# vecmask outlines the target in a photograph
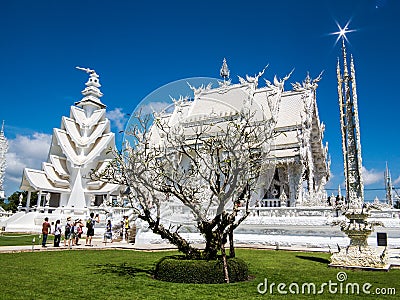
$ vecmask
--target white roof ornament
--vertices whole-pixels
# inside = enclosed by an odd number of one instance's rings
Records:
[[[261,76],[262,76],[269,65],[266,65],[263,69],[263,70],[258,73],[258,74],[253,77],[246,74],[246,78],[247,82],[251,83],[255,83],[255,87],[256,89],[258,85],[258,81]]]
[[[294,71],[294,69],[292,69],[288,75],[287,75],[282,79],[278,79],[275,74],[273,81],[273,85],[269,80],[264,79],[266,83],[267,86],[272,89],[276,89],[277,88],[282,90],[283,92],[284,87],[284,83],[289,79],[291,75]]]
[[[223,60],[223,63],[220,70],[220,75],[224,80],[223,82],[219,82],[219,85],[222,86],[226,86],[230,85],[231,81],[230,77],[229,79],[230,71],[227,64],[226,59],[225,57]]]
[[[83,71],[91,75],[86,83],[85,82],[86,88],[82,91],[82,95],[85,97],[80,100],[80,101],[75,103],[75,105],[80,106],[91,104],[93,105],[93,104],[101,108],[105,108],[106,107],[100,100],[100,99],[103,95],[100,90],[101,85],[99,81],[99,76],[96,72],[95,70],[89,68],[85,68],[77,66],[76,69]]]
[[[223,61],[223,63],[220,70],[220,75],[224,80],[225,82],[227,78],[228,80],[229,78],[230,72],[227,65],[226,58],[224,58]]]
[[[292,87],[294,91],[314,90],[318,87],[318,83],[321,79],[324,71],[321,71],[317,78],[313,79],[310,76],[308,71],[305,79],[302,83],[296,82],[297,83],[292,83]]]
[[[84,68],[77,66],[76,69],[81,70],[87,72],[85,73],[95,74],[97,75],[95,71],[95,70],[90,69],[88,68]]]

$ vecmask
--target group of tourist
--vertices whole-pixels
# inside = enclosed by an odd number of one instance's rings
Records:
[[[92,246],[92,238],[94,235],[95,224],[100,222],[99,214],[90,213],[90,217],[84,223],[82,219],[78,218],[73,221],[71,217],[67,217],[64,227],[64,246],[70,248],[73,246],[81,245],[78,243],[82,236],[84,227],[86,227],[86,246]],[[59,247],[63,233],[63,227],[60,220],[56,220],[55,224],[50,224],[47,216],[42,225],[42,247],[46,247],[47,239],[51,232],[54,236],[54,247]],[[128,215],[124,217],[120,225],[120,236],[128,241],[128,233],[130,228]],[[106,225],[103,242],[107,243],[109,239],[112,244],[113,240],[113,237],[111,220],[108,219]]]
[[[73,246],[78,245],[83,233],[83,228],[86,227],[86,246],[92,246],[92,237],[94,236],[94,232],[95,224],[100,222],[100,219],[98,213],[95,217],[94,213],[91,213],[85,224],[83,223],[82,219],[78,218],[73,221],[71,217],[67,217],[67,219],[64,228],[64,246],[70,248]],[[60,245],[62,234],[62,228],[61,221],[57,220],[54,225],[53,230],[51,231],[52,227],[49,221],[48,217],[46,217],[42,225],[42,247],[46,247],[47,239],[50,232],[54,235],[54,247],[59,247]],[[112,228],[111,221],[108,219],[106,227],[106,232],[104,236],[105,240],[110,238],[112,243]]]

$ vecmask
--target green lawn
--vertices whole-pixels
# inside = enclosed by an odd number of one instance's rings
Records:
[[[40,245],[41,243],[41,235],[37,234],[17,233],[3,233],[0,237],[0,246],[15,246],[28,245],[32,245],[33,239],[34,237],[35,239],[35,245]],[[50,234],[48,236],[47,243],[53,243],[54,236]]]
[[[318,287],[325,282],[338,283],[337,274],[341,270],[327,267],[329,255],[325,253],[310,253],[267,250],[253,250],[237,249],[237,256],[248,262],[252,279],[246,282],[231,284],[202,285],[198,284],[179,284],[156,281],[152,277],[152,271],[156,262],[164,256],[177,253],[173,251],[146,252],[127,250],[86,250],[44,251],[0,254],[0,278],[1,286],[0,299],[159,299],[301,299],[397,299],[396,296],[381,296],[373,295],[375,288],[395,288],[400,294],[400,270],[392,270],[388,272],[378,272],[355,270],[345,270],[348,278],[344,283],[358,283],[361,287],[365,282],[373,285],[369,290],[372,294],[348,295],[344,293],[330,294],[326,286],[324,295],[279,294],[275,287],[272,296],[269,292],[261,296],[257,291],[257,285],[267,280],[276,284],[284,283],[288,286],[292,284],[314,283]]]

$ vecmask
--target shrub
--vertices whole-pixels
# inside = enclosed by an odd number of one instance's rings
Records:
[[[155,278],[163,281],[183,283],[224,283],[223,264],[222,260],[192,260],[182,256],[169,256],[163,258],[157,263],[155,273]],[[248,279],[248,266],[242,259],[236,258],[228,258],[228,269],[230,282],[244,281]]]

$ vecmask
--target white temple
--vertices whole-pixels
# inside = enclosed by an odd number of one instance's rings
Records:
[[[327,157],[327,146],[323,145],[324,124],[320,123],[316,100],[316,90],[320,77],[314,80],[307,76],[303,83],[295,83],[291,91],[284,91],[284,83],[289,76],[280,81],[275,77],[273,83],[266,81],[266,86],[258,87],[258,81],[264,73],[265,69],[254,77],[246,75],[246,79],[239,77],[239,84],[232,84],[229,78],[229,71],[225,58],[220,72],[224,80],[219,87],[213,88],[209,85],[197,88],[191,87],[194,92],[194,100],[174,100],[175,106],[173,113],[161,113],[160,116],[171,126],[179,123],[190,133],[190,129],[200,125],[222,123],[232,118],[238,117],[241,110],[246,106],[254,113],[257,120],[268,120],[272,114],[267,104],[269,99],[273,97],[279,97],[277,111],[277,123],[274,130],[278,135],[271,143],[271,150],[267,159],[268,170],[259,177],[260,190],[256,191],[252,198],[264,207],[297,206],[325,206],[327,202],[327,196],[325,190],[325,185],[329,177],[329,163]]]
[[[43,162],[41,170],[24,168],[20,189],[29,192],[25,212],[33,211],[26,216],[22,216],[23,220],[15,220],[7,225],[6,231],[17,230],[21,227],[33,226],[25,221],[38,218],[40,213],[51,214],[55,216],[66,213],[74,215],[83,215],[88,213],[90,207],[97,207],[106,203],[113,196],[117,196],[119,192],[119,185],[94,181],[87,177],[88,173],[93,169],[98,170],[104,167],[113,157],[110,151],[115,149],[115,135],[110,130],[110,122],[106,117],[106,107],[99,98],[103,95],[99,89],[100,85],[99,77],[94,70],[78,68],[90,74],[85,88],[82,92],[83,98],[70,108],[70,117],[63,116],[60,128],[54,128],[47,162]],[[32,192],[38,192],[38,199],[36,205],[30,201]]]
[[[8,148],[8,143],[6,138],[4,134],[4,120],[0,131],[0,199],[4,198],[5,197],[3,184],[4,182],[4,177],[6,166],[6,155]]]

